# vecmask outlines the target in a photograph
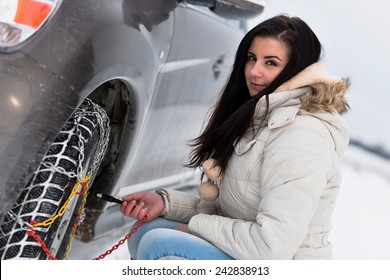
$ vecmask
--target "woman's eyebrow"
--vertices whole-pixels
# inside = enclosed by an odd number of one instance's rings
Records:
[[[279,57],[275,55],[270,55],[272,56],[265,56],[264,58],[266,59],[275,58],[279,60],[280,61],[282,61]]]

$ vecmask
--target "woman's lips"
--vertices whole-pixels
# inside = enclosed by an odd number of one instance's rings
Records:
[[[260,91],[266,87],[266,85],[258,84],[251,82],[250,84],[252,85],[250,86],[256,90]]]

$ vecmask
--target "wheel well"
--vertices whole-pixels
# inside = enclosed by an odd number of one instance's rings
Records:
[[[101,192],[110,193],[116,181],[116,171],[120,169],[125,159],[133,138],[136,121],[136,104],[133,90],[124,81],[116,79],[108,81],[104,83],[92,92],[89,97],[92,101],[102,107],[106,112],[110,120],[110,134],[108,146],[98,174],[91,189],[90,193]],[[94,201],[93,205],[88,206],[99,209],[99,204]]]
[[[84,210],[85,214],[84,221],[77,227],[76,238],[84,242],[90,242],[94,237],[94,227],[97,220],[104,207],[106,202],[96,197],[96,193],[101,192],[110,194],[115,184],[131,146],[135,130],[137,110],[134,92],[131,87],[121,80],[111,80],[102,84],[91,93],[88,98],[105,110],[110,120],[110,131],[109,142],[105,154],[93,183],[90,187],[87,201]]]

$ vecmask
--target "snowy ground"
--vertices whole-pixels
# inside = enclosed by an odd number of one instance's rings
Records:
[[[334,254],[337,259],[386,260],[390,260],[390,221],[389,217],[390,211],[390,162],[373,155],[364,152],[358,149],[350,148],[346,156],[344,167],[344,180],[333,218],[333,232]]]
[[[390,211],[390,162],[351,146],[346,154],[343,167],[344,177],[342,186],[333,218],[333,229],[331,237],[334,247],[334,253],[335,259],[344,260],[390,260],[390,221],[389,217]],[[68,258],[74,260],[88,260],[99,256],[114,245],[127,234],[127,228],[107,237],[102,238],[90,243],[82,243],[75,240]],[[112,260],[127,260],[130,258],[126,243],[103,259]]]

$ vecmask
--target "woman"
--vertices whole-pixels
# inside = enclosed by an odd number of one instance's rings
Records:
[[[211,159],[218,178],[219,195],[218,199],[197,196],[172,190],[164,190],[130,195],[124,198],[121,210],[124,215],[141,220],[146,214],[150,223],[145,224],[129,242],[130,253],[133,258],[146,259],[332,259],[331,245],[328,241],[330,221],[341,179],[340,161],[349,141],[348,130],[340,115],[349,109],[344,97],[349,85],[349,81],[327,75],[320,61],[321,45],[317,37],[306,23],[298,18],[281,15],[269,19],[256,26],[245,35],[238,48],[232,72],[204,131],[192,144],[193,148],[188,167],[197,168]]]

